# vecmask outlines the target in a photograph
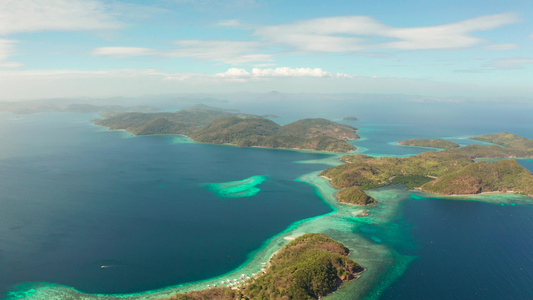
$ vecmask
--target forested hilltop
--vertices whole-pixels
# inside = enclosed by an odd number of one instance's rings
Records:
[[[413,139],[409,140],[397,142],[398,145],[403,145],[421,147],[427,147],[445,149],[451,149],[460,147],[460,145],[454,142],[449,141],[441,139]]]
[[[338,201],[347,203],[364,205],[375,204],[365,196],[363,190],[375,188],[391,184],[404,184],[409,188],[419,188],[424,191],[437,194],[450,195],[477,194],[487,192],[514,192],[533,196],[533,175],[516,161],[508,158],[521,157],[533,157],[533,140],[508,133],[499,133],[474,137],[474,139],[497,143],[500,145],[470,145],[438,152],[430,151],[409,157],[388,157],[376,158],[365,155],[346,155],[340,158],[347,164],[327,169],[320,174],[331,180],[332,185],[341,190],[337,195]],[[489,162],[475,160],[482,158],[495,158],[504,160]],[[354,197],[363,200],[359,203],[353,201]]]
[[[105,119],[93,120],[98,125],[105,126],[113,130],[125,130],[137,135],[164,134],[176,134],[185,135],[198,142],[217,144],[228,144],[243,147],[257,147],[314,150],[336,152],[347,152],[355,150],[354,146],[345,141],[359,138],[355,132],[356,128],[348,125],[341,124],[324,119],[304,119],[282,126],[270,120],[260,116],[233,112],[203,105],[186,109],[176,112],[154,113],[110,113],[104,114]]]
[[[357,263],[348,257],[349,251],[344,245],[323,234],[306,234],[293,240],[272,257],[269,268],[261,275],[248,281],[240,287],[235,287],[231,289],[227,287],[220,287],[176,295],[166,300],[178,300],[215,299],[222,300],[245,299],[319,299],[340,287],[342,283],[355,279],[364,269]]]

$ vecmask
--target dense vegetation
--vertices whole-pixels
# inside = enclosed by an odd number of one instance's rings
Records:
[[[280,126],[272,121],[260,118],[247,118],[231,117],[217,120],[206,126],[190,134],[190,137],[196,141],[208,143],[225,144],[230,144],[245,147],[290,148],[337,152],[346,152],[354,150],[355,147],[343,140],[349,138],[357,138],[353,127],[335,123],[324,119],[307,119],[298,121],[284,126]]]
[[[257,116],[237,113],[205,106],[198,106],[173,113],[106,113],[106,119],[95,120],[96,124],[108,127],[114,130],[126,130],[137,135],[158,134],[183,134],[199,142],[219,144],[229,144],[244,147],[257,147],[299,149],[339,152],[348,152],[354,150],[354,146],[346,142],[347,139],[354,139],[358,138],[355,127],[336,123],[325,119],[306,119],[297,121],[287,125],[281,126],[270,120]]]
[[[342,190],[337,193],[337,197],[338,201],[344,203],[348,204],[363,205],[374,205],[378,202],[373,198],[369,196],[357,186],[351,186],[353,187],[346,188]]]
[[[482,136],[485,140],[498,141],[503,146],[493,145],[472,145],[438,152],[428,151],[415,156],[402,158],[396,157],[389,157],[375,158],[364,155],[346,155],[341,158],[346,164],[325,170],[320,175],[330,178],[332,185],[341,190],[337,196],[340,202],[347,202],[351,201],[353,191],[369,189],[391,184],[404,184],[409,188],[420,188],[425,191],[434,193],[450,195],[455,194],[472,194],[484,192],[498,192],[511,191],[533,195],[533,175],[514,160],[508,160],[492,162],[474,162],[475,158],[504,158],[515,157],[517,153],[533,155],[533,148],[529,148],[532,140],[506,133]]]
[[[355,132],[357,128],[347,125],[341,124],[320,118],[315,118],[313,119],[307,119],[299,120],[281,127],[279,135],[300,136],[311,138],[322,136],[328,136],[343,140],[352,140],[360,138]]]
[[[322,234],[306,234],[292,241],[278,252],[271,260],[271,265],[267,272],[244,289],[243,293],[251,299],[317,299],[330,293],[337,289],[342,282],[354,279],[356,274],[362,272],[363,268],[354,261],[347,257],[349,250],[343,245]]]
[[[173,295],[169,300],[188,300],[211,299],[229,300],[238,299],[318,299],[334,291],[344,282],[355,279],[357,274],[361,273],[364,269],[354,261],[347,257],[349,250],[342,244],[323,234],[305,234],[292,241],[280,250],[270,261],[270,266],[265,273],[246,286],[238,290],[234,290],[224,287]]]
[[[530,139],[509,133],[505,132],[500,132],[502,133],[491,134],[472,137],[474,139],[499,145],[505,148],[506,152],[509,156],[524,157],[529,157],[533,156],[533,139]]]
[[[150,113],[107,113],[103,115],[106,119],[98,119],[93,121],[98,125],[105,126],[113,130],[125,130],[137,135],[160,134],[182,134],[187,135],[196,130],[201,126],[204,126],[218,119],[234,116],[245,117],[255,117],[251,115],[240,114],[206,106],[195,106],[178,112]],[[155,119],[159,121],[154,123]]]
[[[492,162],[488,162],[482,161],[471,164],[460,170],[445,175],[432,182],[426,184],[422,186],[423,190],[434,193],[451,195],[458,194],[476,194],[484,192],[518,192],[533,196],[533,175],[514,160],[509,159]]]
[[[441,139],[410,139],[412,140],[408,140],[397,142],[398,145],[403,145],[421,147],[427,147],[445,149],[451,149],[460,147],[460,145],[454,142],[449,141]]]

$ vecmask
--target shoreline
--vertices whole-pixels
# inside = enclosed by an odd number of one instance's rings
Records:
[[[185,137],[189,141],[197,144],[214,145],[229,146],[241,148],[249,148],[268,149],[277,150],[294,151],[306,153],[331,154],[337,155],[340,154],[346,155],[347,154],[356,154],[358,148],[348,152],[340,152],[317,150],[310,149],[292,148],[279,148],[260,146],[255,146],[243,147],[235,145],[236,144],[226,143],[222,144],[212,143],[199,142],[184,134],[156,134],[138,135],[131,132],[126,129],[111,129],[108,127],[96,124],[93,121],[93,125],[100,127],[105,128],[110,132],[115,131],[127,133],[131,137],[156,136]],[[349,141],[358,141],[361,139],[354,139],[352,140],[346,140]]]
[[[328,180],[317,176],[320,171],[316,171],[302,176],[295,180],[310,184],[322,200],[331,208],[331,212],[295,222],[279,233],[264,242],[262,246],[249,254],[249,258],[238,267],[233,270],[215,277],[203,280],[170,286],[154,290],[128,294],[90,294],[79,291],[74,288],[58,284],[33,282],[21,284],[15,287],[17,293],[10,294],[6,299],[26,299],[37,300],[54,298],[59,299],[67,298],[109,300],[121,299],[125,298],[135,300],[158,299],[172,296],[176,293],[180,293],[207,288],[208,284],[213,285],[229,278],[237,278],[243,273],[249,275],[256,273],[262,268],[264,262],[269,262],[270,258],[292,239],[304,234],[313,232],[326,234],[346,245],[350,250],[350,257],[362,265],[366,269],[358,280],[347,283],[326,298],[342,295],[347,291],[353,295],[353,287],[357,287],[355,293],[361,296],[371,293],[379,279],[391,272],[380,271],[384,269],[395,268],[390,264],[397,259],[398,254],[393,250],[382,244],[371,240],[354,231],[354,223],[361,225],[386,222],[397,212],[398,201],[393,205],[379,209],[385,211],[385,215],[379,214],[370,218],[356,218],[357,210],[337,202],[334,196],[337,190],[332,187]],[[338,164],[338,157],[334,156],[318,160],[325,164]],[[372,221],[375,217],[376,221]]]
[[[200,289],[206,289],[207,284],[218,284],[226,278],[237,278],[243,273],[250,275],[261,269],[263,262],[268,262],[273,255],[293,238],[309,232],[324,233],[347,246],[350,250],[350,257],[362,265],[365,271],[357,280],[346,283],[332,294],[325,297],[329,299],[363,298],[368,299],[377,299],[379,294],[399,278],[415,258],[398,253],[388,244],[395,244],[389,239],[400,239],[401,226],[394,222],[400,211],[399,207],[403,199],[410,197],[413,192],[393,186],[367,191],[369,195],[379,201],[380,205],[372,207],[364,206],[373,213],[367,218],[357,218],[358,209],[336,201],[335,196],[336,190],[325,177],[318,175],[321,171],[316,171],[300,176],[296,180],[310,184],[322,200],[333,210],[325,214],[297,221],[291,224],[281,232],[267,240],[256,250],[250,253],[245,261],[238,267],[224,274],[208,279],[165,287],[159,289],[128,294],[85,294],[73,288],[57,284],[33,282],[20,284],[20,294],[25,297],[7,297],[7,299],[61,299],[65,298],[111,300],[127,298],[136,300],[157,299],[171,296],[175,294]],[[344,153],[326,152],[329,156],[322,159],[293,162],[297,163],[320,163],[333,166],[343,164],[339,159]],[[364,235],[361,229],[365,227],[382,227],[382,235]],[[493,195],[504,195],[508,197],[515,194],[491,192],[468,195],[466,197]],[[456,200],[491,202],[486,200],[465,199]],[[294,149],[265,148],[270,149],[298,151]],[[462,197],[466,196],[455,195],[450,197]],[[112,131],[128,131],[122,130],[108,130]]]

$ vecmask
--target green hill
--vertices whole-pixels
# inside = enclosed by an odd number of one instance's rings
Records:
[[[345,140],[358,138],[354,127],[337,123],[324,119],[306,119],[297,121],[287,125],[281,126],[270,120],[259,116],[231,112],[227,110],[219,109],[204,105],[198,105],[172,113],[105,113],[105,119],[93,120],[98,125],[105,126],[113,130],[125,130],[137,135],[162,134],[175,134],[186,135],[198,142],[218,144],[229,144],[244,147],[258,147],[311,150],[335,152],[348,152],[357,149]]]
[[[408,140],[397,142],[398,145],[403,145],[421,147],[427,147],[445,149],[451,149],[460,147],[460,145],[454,142],[449,141],[441,139],[410,139],[412,140]]]
[[[365,206],[368,205],[374,205],[378,202],[373,198],[369,196],[357,186],[353,186],[348,188],[343,189],[337,193],[337,198],[339,202],[348,204],[361,205]]]
[[[363,268],[354,261],[347,257],[349,250],[343,245],[322,234],[306,234],[292,241],[278,252],[271,260],[271,267],[267,269],[267,272],[244,289],[243,294],[251,299],[318,299],[334,291],[344,282],[354,279],[357,273],[363,272]]]
[[[311,138],[322,136],[328,136],[343,140],[352,140],[360,138],[355,132],[356,128],[352,126],[341,124],[321,118],[317,118],[315,119],[307,119],[299,120],[289,124],[285,125],[280,128],[280,135],[301,136]]]
[[[255,117],[247,114],[234,113],[204,105],[198,105],[175,112],[151,113],[141,113],[137,112],[125,113],[106,113],[102,115],[106,118],[93,120],[98,125],[107,127],[113,130],[125,130],[137,135],[162,134],[180,134],[187,135],[201,127],[206,125],[218,119],[236,116],[241,117]],[[152,124],[157,119],[158,121]]]
[[[243,147],[260,146],[265,138],[276,135],[280,126],[274,122],[270,120],[262,118],[248,118],[230,117],[228,118],[218,119],[191,134],[190,137],[194,140],[199,142],[219,144],[230,144]]]
[[[510,191],[533,195],[531,175],[529,171],[513,160],[498,161],[493,163],[475,162],[476,158],[506,158],[513,157],[520,153],[533,155],[532,148],[528,148],[530,140],[518,136],[505,134],[506,139],[502,139],[502,134],[492,135],[491,141],[497,141],[504,143],[506,147],[495,145],[471,145],[438,152],[430,151],[414,156],[402,158],[396,157],[389,157],[375,158],[364,155],[346,155],[341,158],[346,164],[324,170],[321,175],[330,179],[333,186],[342,190],[337,193],[338,202],[358,202],[351,199],[365,199],[357,190],[371,189],[390,184],[402,184],[410,188],[420,188],[425,191],[442,194],[468,194],[485,192]],[[364,205],[364,201],[359,202]]]
[[[509,155],[519,157],[519,156],[526,157],[533,156],[533,139],[522,137],[511,133],[505,132],[500,132],[500,133],[484,135],[476,136],[470,138],[473,139],[478,140],[495,144],[502,146]]]
[[[206,143],[225,144],[230,144],[243,147],[257,147],[312,150],[336,152],[347,152],[352,151],[356,148],[339,137],[342,136],[356,136],[354,132],[352,135],[348,134],[349,130],[355,130],[351,127],[325,120],[321,120],[317,121],[308,119],[295,122],[285,126],[280,126],[269,119],[248,117],[248,118],[231,117],[217,120],[208,125],[198,129],[190,135],[193,140]],[[330,133],[336,131],[337,135]]]
[[[518,192],[533,196],[533,175],[514,160],[500,160],[502,161],[488,162],[482,161],[471,164],[460,170],[444,175],[436,180],[423,185],[422,188],[425,191],[438,194],[452,195],[459,194],[478,194],[484,192]]]
[[[167,300],[186,300],[217,299],[221,300],[246,299],[319,299],[337,289],[345,282],[355,279],[364,270],[358,263],[347,257],[350,251],[344,245],[323,234],[310,233],[299,237],[289,243],[275,254],[270,261],[270,266],[265,273],[247,285],[237,290],[233,290],[226,287],[222,287],[174,295]]]

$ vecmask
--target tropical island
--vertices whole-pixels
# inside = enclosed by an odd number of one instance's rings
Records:
[[[364,270],[360,265],[348,257],[349,249],[340,243],[323,234],[315,234],[311,233],[300,236],[286,245],[273,256],[268,267],[263,274],[249,279],[245,282],[232,288],[226,287],[215,287],[203,290],[174,295],[166,300],[186,300],[209,299],[227,300],[240,299],[319,299],[333,292],[340,287],[342,283],[356,279]]]
[[[279,116],[271,114],[266,114],[268,115],[261,115],[261,117],[269,119],[278,118],[279,118]]]
[[[409,189],[416,188],[429,193],[444,195],[468,195],[493,192],[510,192],[533,196],[533,175],[515,160],[508,158],[533,157],[533,140],[518,136],[510,133],[501,133],[472,137],[474,139],[497,144],[498,145],[471,145],[437,152],[430,151],[409,157],[387,157],[377,158],[365,155],[346,155],[340,158],[345,164],[325,170],[319,174],[329,179],[332,185],[339,190],[337,197],[339,202],[361,205],[371,205],[376,203],[364,197],[364,190],[376,188],[392,184],[403,184]],[[491,162],[478,160],[487,158],[499,159]]]
[[[349,152],[357,149],[346,141],[360,138],[355,132],[357,128],[323,119],[304,119],[282,126],[270,120],[260,116],[235,112],[211,107],[205,105],[200,107],[196,106],[175,112],[149,113],[134,112],[130,113],[107,113],[101,114],[106,118],[94,120],[95,124],[107,127],[112,130],[124,130],[137,135],[166,134],[185,135],[197,142],[216,144],[224,144],[242,147],[255,147],[312,150],[334,152]]]
[[[413,139],[409,140],[401,141],[397,142],[398,145],[412,146],[419,147],[439,148],[442,149],[451,149],[460,147],[460,145],[459,144],[454,142],[441,139]]]
[[[360,120],[356,117],[351,116],[347,117],[342,118],[342,120],[347,121],[356,121]]]

